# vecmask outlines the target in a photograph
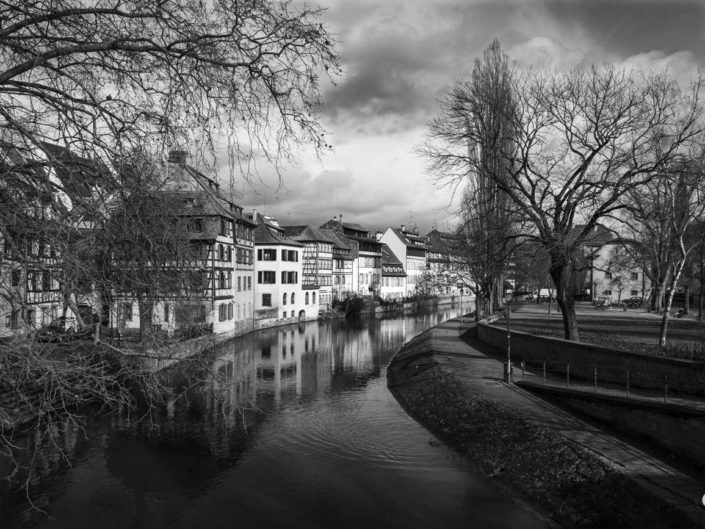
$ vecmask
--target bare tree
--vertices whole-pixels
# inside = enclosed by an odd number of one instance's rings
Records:
[[[666,293],[659,342],[661,346],[666,346],[668,322],[674,295],[688,258],[693,250],[700,243],[701,237],[691,233],[705,214],[704,194],[705,188],[705,177],[701,154],[685,162],[671,164],[659,173],[659,177],[647,182],[637,191],[630,193],[628,197],[629,209],[628,223],[636,235],[641,237],[643,247],[652,272],[652,280],[655,287],[652,293],[652,307],[658,306],[657,302]]]
[[[563,317],[565,338],[578,340],[578,326],[573,295],[569,287],[574,257],[599,220],[611,215],[623,207],[621,196],[653,179],[656,172],[684,155],[684,145],[700,133],[699,81],[690,93],[683,93],[667,74],[646,75],[622,70],[609,64],[555,75],[530,72],[512,77],[512,91],[515,102],[510,132],[499,145],[506,172],[488,174],[500,189],[506,193],[531,229],[525,236],[540,243],[550,256],[550,271]],[[484,140],[466,122],[473,119],[477,96],[461,81],[448,96],[454,104],[444,106],[436,123],[446,123],[442,126],[431,126],[425,148],[432,173],[455,183],[473,177],[487,167],[467,152]]]
[[[517,218],[511,201],[499,181],[509,179],[507,160],[503,154],[513,146],[515,104],[512,91],[512,72],[506,55],[502,51],[499,41],[495,40],[484,52],[481,60],[476,60],[469,79],[463,82],[441,101],[442,115],[430,124],[430,135],[458,142],[454,147],[466,149],[468,162],[464,168],[471,177],[468,181],[462,204],[462,220],[459,235],[464,247],[463,255],[467,257],[474,274],[474,290],[479,301],[484,301],[490,314],[501,303],[503,276],[515,242]],[[432,159],[438,154],[428,143],[420,150]],[[464,137],[453,137],[463,127],[467,131]],[[475,138],[471,143],[464,140],[468,137]]]
[[[328,147],[317,116],[320,105],[321,76],[336,77],[339,66],[333,40],[320,20],[321,10],[285,1],[192,0],[0,0],[0,241],[4,258],[0,264],[0,307],[33,322],[27,296],[38,282],[37,294],[74,308],[81,321],[80,301],[83,296],[108,296],[117,287],[140,293],[145,311],[168,290],[181,288],[184,269],[174,275],[174,267],[157,265],[183,260],[183,241],[175,230],[180,226],[166,195],[153,193],[156,182],[147,167],[125,172],[125,162],[139,149],[151,160],[161,160],[169,150],[187,148],[197,161],[212,168],[226,156],[233,176],[238,170],[245,178],[262,157],[279,169],[297,144],[308,143],[319,153]],[[93,352],[116,351],[105,343],[60,365],[61,355],[46,363],[48,350],[57,346],[13,341],[0,346],[4,377],[0,389],[15,388],[24,395],[40,395],[26,401],[35,414],[37,431],[46,427],[51,408],[61,414],[75,411],[74,406],[91,399],[102,400],[108,408],[133,404],[124,389],[142,387],[140,370],[126,369],[127,359],[105,362]],[[11,451],[12,441],[0,434],[0,448]],[[133,264],[116,269],[115,262]]]
[[[80,154],[116,159],[105,154],[145,145],[146,137],[161,152],[185,144],[194,151],[215,150],[219,134],[225,134],[233,164],[258,154],[274,160],[288,153],[292,141],[306,140],[318,148],[326,146],[315,112],[320,103],[319,74],[339,67],[331,38],[319,20],[320,11],[273,0],[242,2],[234,0],[195,2],[188,0],[72,0],[11,2],[0,1],[0,59],[0,132],[4,140],[25,148],[46,152],[42,142],[63,145]]]

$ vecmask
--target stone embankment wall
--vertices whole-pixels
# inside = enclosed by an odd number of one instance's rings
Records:
[[[530,502],[567,527],[584,529],[614,527],[647,529],[688,528],[700,526],[689,517],[674,509],[655,491],[645,488],[609,464],[588,448],[572,442],[545,429],[520,412],[478,393],[472,392],[457,379],[442,370],[434,356],[434,331],[428,331],[406,344],[391,362],[387,374],[389,388],[409,414],[463,454],[501,488]]]
[[[597,368],[597,377],[600,382],[608,382],[625,386],[628,375],[630,385],[635,388],[651,389],[662,391],[667,384],[669,391],[698,395],[705,395],[705,363],[679,359],[654,356],[605,348],[590,344],[573,342],[556,338],[543,337],[517,331],[510,331],[510,341],[513,361],[524,360],[538,366],[545,361],[547,371],[556,373],[565,374],[568,363],[571,378],[592,381]],[[503,350],[507,347],[507,329],[482,323],[478,325],[478,336],[483,342]]]
[[[705,409],[696,408],[675,403],[646,402],[638,399],[573,390],[569,388],[560,388],[545,386],[539,383],[526,383],[518,381],[518,385],[557,401],[564,405],[598,419],[609,423],[617,429],[646,436],[660,446],[705,465],[705,454],[703,450],[703,439],[705,439]]]

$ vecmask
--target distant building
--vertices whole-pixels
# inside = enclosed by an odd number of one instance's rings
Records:
[[[427,261],[426,259],[428,247],[424,237],[420,236],[416,228],[408,229],[403,225],[399,228],[388,228],[381,237],[380,241],[386,244],[395,256],[402,264],[407,275],[406,288],[405,296],[413,295],[417,293],[417,288],[427,268]]]
[[[382,278],[380,295],[383,300],[400,300],[406,295],[406,279],[407,275],[402,264],[396,257],[387,245],[383,243],[382,248]]]
[[[333,279],[333,248],[335,241],[328,235],[319,229],[309,225],[301,226],[284,226],[285,233],[290,238],[304,245],[303,255],[302,288],[309,291],[311,301],[318,304],[320,310],[330,310],[332,303]]]
[[[631,297],[637,297],[644,298],[648,297],[646,281],[642,264],[637,262],[634,256],[634,245],[632,241],[620,238],[610,230],[598,224],[588,236],[583,243],[580,251],[576,253],[573,264],[574,272],[574,296],[579,299],[588,299],[592,300],[602,297],[608,297],[614,302],[622,301]],[[575,231],[583,227],[576,226]]]
[[[358,224],[342,222],[342,214],[339,220],[335,217],[323,224],[320,228],[335,231],[338,235],[342,234],[348,244],[352,246],[354,258],[352,264],[351,277],[352,281],[351,288],[354,293],[361,296],[372,295],[379,295],[382,275],[381,261],[382,255],[382,245],[370,231]]]
[[[342,234],[340,231],[332,229],[321,229],[324,233],[330,237],[333,242],[333,291],[332,289],[333,300],[342,300],[351,296],[353,292],[353,271],[354,263],[357,254],[355,244]]]
[[[256,259],[255,271],[256,281],[256,293],[255,316],[258,326],[274,323],[284,323],[314,319],[318,317],[318,305],[312,301],[311,292],[303,287],[303,254],[305,245],[285,236],[285,232],[274,219],[254,213],[253,218],[258,224],[255,233]]]
[[[427,247],[427,269],[433,285],[434,293],[441,294],[457,294],[462,289],[464,293],[468,291],[467,285],[471,282],[468,266],[462,257],[460,249],[460,242],[457,235],[453,233],[440,231],[434,228],[426,235]]]
[[[99,311],[90,285],[72,282],[69,290],[65,276],[74,270],[66,270],[63,255],[68,246],[74,243],[84,230],[91,227],[90,207],[85,207],[96,191],[109,192],[110,180],[103,178],[106,170],[102,164],[79,156],[58,145],[44,143],[33,152],[5,146],[0,152],[0,201],[4,210],[0,220],[3,224],[0,234],[0,337],[27,335],[62,318],[62,328],[78,327],[80,317],[86,324],[92,323],[93,313]],[[65,218],[58,218],[53,206],[58,203],[69,213]]]
[[[186,228],[190,257],[188,262],[180,264],[188,270],[192,279],[187,287],[181,285],[151,301],[151,329],[169,334],[176,331],[195,330],[223,335],[234,335],[252,326],[253,306],[253,279],[254,224],[243,216],[242,208],[232,202],[223,195],[217,182],[187,164],[185,152],[173,151],[166,169],[169,173],[168,187],[160,192],[180,207],[178,214]],[[124,335],[136,332],[144,327],[138,300],[128,292],[116,291],[114,296],[115,304],[111,312],[110,325]]]

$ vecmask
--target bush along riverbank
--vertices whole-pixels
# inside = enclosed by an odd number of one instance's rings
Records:
[[[468,458],[484,475],[494,479],[502,489],[530,503],[566,527],[585,528],[679,528],[700,527],[698,523],[660,497],[658,491],[652,490],[623,474],[594,452],[568,440],[532,422],[529,418],[501,403],[472,392],[457,379],[443,370],[433,356],[431,331],[410,342],[393,359],[388,369],[388,385],[396,398],[410,415]]]

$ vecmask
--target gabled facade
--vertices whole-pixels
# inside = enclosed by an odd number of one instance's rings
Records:
[[[304,245],[285,236],[285,232],[274,219],[254,213],[253,217],[258,223],[255,233],[256,260],[255,265],[256,288],[255,293],[255,318],[258,326],[274,323],[287,323],[315,319],[318,315],[318,304],[313,302],[311,292],[303,288],[303,259]]]
[[[178,215],[183,220],[189,245],[189,259],[180,265],[185,267],[193,279],[187,287],[180,286],[162,295],[153,304],[150,323],[153,330],[170,334],[175,331],[208,332],[228,336],[252,327],[253,313],[254,224],[243,216],[241,208],[229,200],[221,193],[219,184],[186,163],[186,152],[175,151],[171,153],[167,167],[169,187],[161,192],[180,207]],[[141,310],[137,299],[128,292],[114,292],[115,303],[111,313],[110,326],[122,334],[134,333],[144,326],[141,320]]]
[[[385,300],[400,300],[405,296],[406,290],[406,273],[401,262],[395,256],[389,247],[386,244],[382,244],[382,277],[380,293],[381,298]]]
[[[321,228],[335,231],[340,236],[341,234],[353,249],[353,260],[351,274],[351,290],[356,294],[361,296],[372,295],[380,295],[382,272],[381,260],[382,256],[382,245],[373,234],[359,224],[342,222],[342,214],[339,220],[335,217],[323,224]]]
[[[406,288],[405,296],[413,295],[418,292],[417,286],[419,285],[427,267],[426,255],[427,253],[427,245],[424,238],[418,234],[418,229],[408,229],[403,225],[399,228],[388,228],[381,237],[380,241],[386,244],[395,256],[402,264],[407,275]]]
[[[0,152],[0,206],[3,210],[0,220],[3,224],[0,230],[0,337],[32,335],[35,331],[64,317],[62,326],[77,328],[79,312],[85,323],[90,324],[94,306],[82,305],[87,300],[93,301],[90,290],[85,297],[77,298],[82,292],[64,292],[61,287],[64,271],[61,252],[81,232],[81,200],[90,198],[97,184],[103,181],[103,166],[85,158],[80,157],[57,145],[42,143],[35,152],[24,151],[4,145]],[[60,203],[68,213],[66,218],[56,218],[52,203]]]
[[[324,233],[330,237],[333,242],[333,289],[332,291],[333,301],[346,299],[352,295],[353,291],[353,265],[355,258],[354,244],[345,237],[341,232],[331,229],[321,229]]]
[[[459,241],[455,234],[434,229],[426,235],[427,248],[426,261],[428,276],[431,280],[433,294],[456,294],[460,292],[458,285],[465,285],[470,284],[470,279],[468,267],[462,260],[459,250]]]
[[[330,310],[332,305],[333,277],[333,251],[334,241],[322,231],[310,225],[302,226],[284,226],[285,233],[290,238],[304,245],[302,263],[303,267],[302,274],[302,286],[304,290],[310,291],[310,300],[318,304],[319,310]]]

